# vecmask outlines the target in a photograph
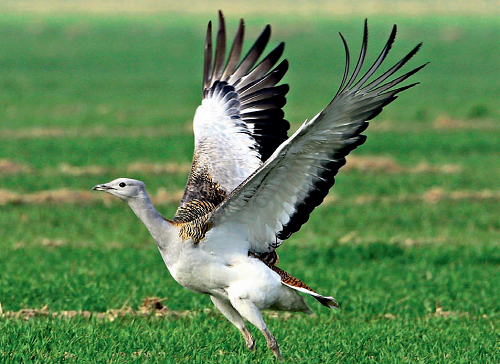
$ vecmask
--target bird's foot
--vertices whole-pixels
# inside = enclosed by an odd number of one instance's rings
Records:
[[[280,361],[282,360],[282,356],[280,351],[279,346],[275,338],[270,332],[267,328],[262,331],[266,339],[268,348],[272,351],[276,358]]]
[[[252,335],[246,327],[244,327],[241,331],[241,333],[245,341],[245,343],[248,349],[252,351],[255,349],[255,340]]]
[[[273,346],[268,345],[269,348],[273,353],[277,359],[277,360],[282,361],[283,359],[278,344],[276,344]]]

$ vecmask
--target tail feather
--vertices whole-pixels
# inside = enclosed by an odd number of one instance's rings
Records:
[[[323,306],[330,308],[335,308],[339,309],[340,307],[338,303],[335,299],[335,298],[329,296],[327,297],[320,295],[312,295],[315,299],[319,301]]]
[[[311,296],[321,303],[324,306],[330,308],[340,308],[339,304],[338,303],[335,299],[335,298],[328,296],[324,296],[319,294],[313,290],[309,288],[309,289],[302,287],[294,286],[286,283],[282,281],[283,284],[293,289]]]
[[[311,296],[320,302],[324,306],[330,308],[339,308],[339,304],[337,302],[333,297],[323,296],[318,293],[311,288],[300,280],[274,265],[268,265],[271,269],[280,275],[282,284],[300,292],[305,293]]]

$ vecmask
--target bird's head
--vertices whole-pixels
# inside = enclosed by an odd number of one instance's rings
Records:
[[[119,178],[105,184],[100,184],[93,187],[93,190],[104,191],[118,197],[123,200],[128,202],[132,199],[143,198],[148,198],[145,189],[145,184],[141,181],[133,179],[123,178]]]

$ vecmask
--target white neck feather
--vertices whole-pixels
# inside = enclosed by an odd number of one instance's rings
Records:
[[[166,251],[175,233],[177,236],[177,228],[160,214],[155,208],[146,193],[144,193],[144,197],[134,198],[127,201],[129,205],[136,215],[144,224],[156,242],[161,251]]]

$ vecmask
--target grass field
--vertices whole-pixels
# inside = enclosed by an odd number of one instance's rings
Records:
[[[193,149],[191,119],[200,100],[204,27],[213,14],[91,14],[19,12],[17,8],[0,16],[0,362],[151,363],[260,363],[275,361],[256,331],[257,351],[248,353],[236,329],[214,309],[209,298],[186,291],[171,279],[150,236],[126,205],[91,191],[91,187],[123,175],[145,181],[157,207],[167,218],[173,215],[186,180]],[[396,61],[421,40],[425,45],[409,66],[432,62],[414,79],[422,84],[403,95],[371,124],[367,143],[353,153],[326,202],[313,214],[308,224],[280,248],[280,266],[318,290],[336,297],[342,308],[331,312],[310,299],[313,316],[266,312],[266,320],[280,343],[286,363],[494,363],[500,362],[500,146],[499,23],[493,14],[439,16],[370,15],[369,61],[375,58],[396,22],[400,31],[388,63]],[[286,112],[293,129],[320,110],[334,94],[342,76],[344,57],[338,30],[346,36],[355,55],[361,42],[363,13],[347,17],[276,14],[270,17],[253,13],[247,19],[249,39],[257,35],[267,22],[273,25],[273,45],[284,39],[291,67],[285,81],[291,85]],[[226,17],[231,31],[240,15],[234,8]]]

